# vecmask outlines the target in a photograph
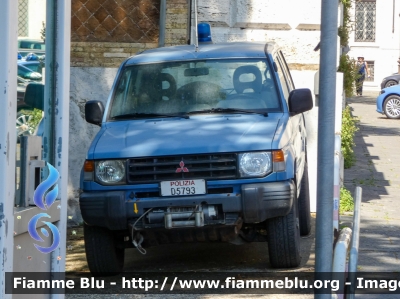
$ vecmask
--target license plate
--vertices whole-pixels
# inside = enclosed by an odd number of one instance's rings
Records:
[[[184,196],[191,195],[206,194],[205,180],[201,179],[195,180],[186,180],[168,181],[164,181],[160,183],[161,189],[161,196]]]

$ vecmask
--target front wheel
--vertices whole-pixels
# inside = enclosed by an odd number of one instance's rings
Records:
[[[383,108],[384,112],[387,117],[391,119],[399,119],[400,117],[400,97],[395,95],[391,95],[384,101]]]
[[[299,222],[298,203],[296,199],[293,202],[291,211],[285,216],[273,218],[269,219],[267,223],[267,235],[270,265],[275,268],[287,268],[298,267],[301,261],[300,248],[300,229]]]
[[[91,226],[84,224],[84,236],[86,256],[89,269],[92,274],[96,276],[105,276],[116,275],[123,271],[124,257],[124,248],[117,247],[116,239],[112,231],[106,228]]]
[[[384,87],[386,88],[389,87],[399,84],[397,82],[393,80],[388,80],[390,81],[386,82]]]

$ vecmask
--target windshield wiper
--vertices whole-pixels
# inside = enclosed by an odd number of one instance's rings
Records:
[[[266,112],[261,112],[250,110],[246,110],[234,108],[211,108],[213,109],[209,109],[194,111],[189,112],[186,114],[192,114],[211,113],[225,113],[223,112],[232,113],[239,113],[254,114],[258,114],[262,115],[266,117],[268,116],[268,113]]]
[[[130,119],[139,118],[158,117],[177,117],[182,118],[189,119],[189,116],[185,114],[167,114],[149,113],[127,113],[129,114],[124,114],[111,117],[110,119],[114,120],[121,119]]]

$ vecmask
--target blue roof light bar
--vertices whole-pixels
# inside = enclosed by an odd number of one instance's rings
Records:
[[[212,42],[211,33],[211,28],[210,24],[206,23],[200,23],[197,25],[198,29],[198,42]]]

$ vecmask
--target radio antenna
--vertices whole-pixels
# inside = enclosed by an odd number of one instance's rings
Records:
[[[194,0],[194,11],[195,27],[195,51],[198,52],[198,28],[197,11],[197,0]]]

